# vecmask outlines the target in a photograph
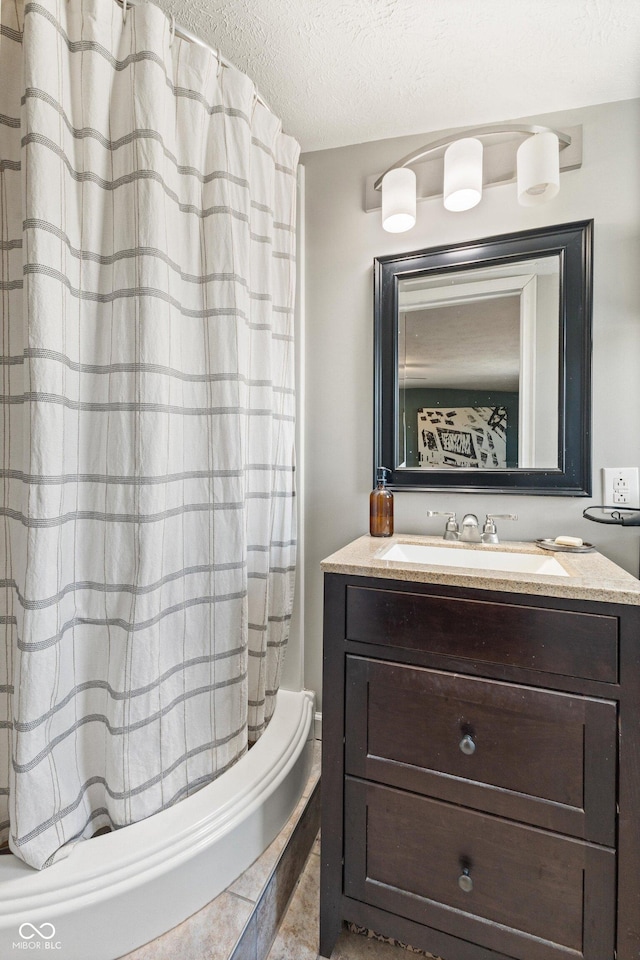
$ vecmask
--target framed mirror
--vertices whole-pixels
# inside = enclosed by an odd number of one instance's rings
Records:
[[[590,429],[591,398],[592,221],[584,221],[375,259],[375,392],[374,469],[381,464],[391,469],[391,488],[584,496],[591,495]]]

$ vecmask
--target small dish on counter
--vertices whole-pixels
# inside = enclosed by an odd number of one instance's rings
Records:
[[[537,539],[533,542],[538,546],[545,550],[558,552],[581,553],[593,552],[596,548],[590,543],[583,541],[582,545],[577,546],[573,546],[561,544],[557,544],[553,539]]]

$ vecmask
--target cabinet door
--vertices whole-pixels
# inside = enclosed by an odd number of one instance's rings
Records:
[[[351,656],[347,660],[346,733],[346,773],[399,787],[611,846],[615,844],[617,707],[614,702]]]
[[[378,784],[347,778],[345,797],[345,892],[348,896],[520,960],[613,960],[614,943],[615,856],[614,851]]]

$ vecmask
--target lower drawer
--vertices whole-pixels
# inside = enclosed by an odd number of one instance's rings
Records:
[[[351,897],[521,960],[610,960],[614,957],[615,851],[367,781],[347,777],[345,785],[345,893]]]

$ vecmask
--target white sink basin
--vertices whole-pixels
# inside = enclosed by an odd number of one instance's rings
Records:
[[[563,566],[553,557],[542,556],[534,554],[500,551],[492,549],[441,546],[413,543],[395,543],[378,555],[378,559],[398,563],[413,563],[474,569],[559,576],[570,576]]]

